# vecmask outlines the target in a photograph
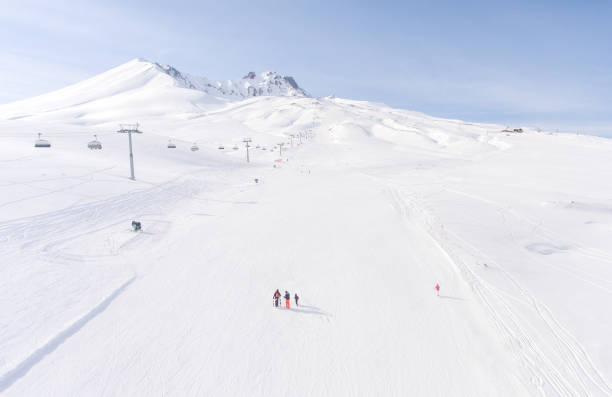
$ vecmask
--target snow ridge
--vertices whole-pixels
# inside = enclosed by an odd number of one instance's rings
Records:
[[[139,61],[152,63],[159,70],[173,78],[180,87],[203,91],[214,96],[219,96],[232,99],[243,99],[258,96],[281,96],[310,97],[310,95],[298,85],[294,78],[290,76],[283,76],[278,73],[269,71],[258,74],[252,71],[239,80],[211,81],[204,77],[197,76],[181,72],[172,66],[141,60]]]

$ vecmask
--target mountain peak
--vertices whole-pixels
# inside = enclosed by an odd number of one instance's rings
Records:
[[[242,99],[257,96],[286,96],[307,97],[311,96],[298,85],[294,78],[290,76],[283,76],[276,72],[269,71],[258,74],[252,71],[248,72],[241,80],[211,81],[206,78],[185,73],[182,72],[170,65],[166,65],[138,58],[127,63],[138,61],[150,64],[173,79],[177,85],[181,87],[203,91],[211,95],[235,99]]]
[[[282,76],[275,72],[266,72],[258,74],[250,72],[243,78],[238,80],[212,81],[204,77],[195,76],[183,72],[170,65],[166,65],[140,58],[136,58],[90,78],[53,92],[43,94],[37,97],[3,105],[4,110],[12,114],[24,114],[27,105],[27,112],[38,113],[67,108],[111,97],[115,97],[126,92],[130,92],[147,87],[147,92],[154,92],[163,95],[176,87],[193,90],[208,94],[208,103],[224,103],[230,101],[235,101],[257,96],[276,96],[309,97],[308,93],[299,86],[292,77]]]
[[[269,71],[258,74],[252,71],[247,73],[240,82],[232,82],[234,87],[237,85],[246,89],[245,96],[249,97],[252,96],[309,96],[308,93],[299,86],[293,77],[289,76],[283,76],[276,72]]]

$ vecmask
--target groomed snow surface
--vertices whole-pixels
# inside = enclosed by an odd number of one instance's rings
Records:
[[[535,132],[505,134],[500,126],[440,119],[375,103],[329,98],[274,96],[232,100],[185,87],[152,63],[136,60],[67,89],[0,107],[0,395],[18,396],[612,396],[612,364],[612,184],[612,142],[604,138]],[[116,133],[119,124],[138,121],[143,134],[134,136],[136,181],[130,181],[126,135]],[[300,307],[274,309],[271,295],[276,289],[300,295]],[[38,131],[51,142],[51,148],[33,148]],[[86,149],[94,133],[102,143],[103,150]],[[251,137],[250,163],[246,164],[244,137]],[[142,232],[131,232],[131,220],[142,221]],[[282,157],[274,145],[285,142]],[[301,140],[288,135],[309,132]],[[167,149],[168,138],[178,148]],[[195,141],[201,150],[189,151]]]

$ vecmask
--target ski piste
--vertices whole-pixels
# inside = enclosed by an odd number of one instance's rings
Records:
[[[84,83],[15,104],[0,105],[0,132],[5,150],[0,151],[0,249],[3,261],[0,270],[0,391],[3,396],[140,395],[273,395],[562,396],[610,396],[612,325],[609,308],[612,253],[609,242],[612,189],[608,164],[612,150],[609,139],[543,132],[524,127],[522,133],[501,132],[505,126],[448,120],[370,102],[328,97],[319,98],[276,96],[229,99],[186,88],[152,63],[135,61]],[[305,304],[280,313],[265,304],[276,287],[303,294]],[[135,180],[130,180],[127,136],[117,133],[120,122],[138,122],[143,133],[133,137]],[[91,151],[87,146],[95,133],[103,149]],[[289,138],[307,131],[310,136],[299,146]],[[40,131],[51,147],[34,147]],[[252,140],[248,164],[243,139]],[[131,221],[141,222],[141,232],[132,232]]]

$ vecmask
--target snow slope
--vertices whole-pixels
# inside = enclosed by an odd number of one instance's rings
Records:
[[[542,133],[502,134],[499,126],[440,119],[375,103],[332,98],[265,96],[242,100],[189,87],[155,63],[133,61],[80,84],[29,100],[0,106],[0,252],[4,258],[0,273],[0,393],[7,395],[233,395],[612,396],[612,317],[609,307],[612,290],[612,250],[608,242],[612,224],[612,210],[609,162],[612,144],[604,138]],[[136,181],[128,180],[127,137],[115,132],[120,122],[139,122],[144,133],[134,137]],[[271,297],[276,288],[301,295],[300,308],[273,309]],[[34,133],[40,131],[53,144],[50,149],[33,148]],[[85,146],[95,132],[104,146],[102,151],[89,151]],[[242,139],[248,136],[253,140],[248,165]],[[132,218],[143,222],[141,234],[129,231]],[[176,149],[165,148],[169,137],[178,145]],[[439,298],[432,288],[437,282],[442,286]],[[274,145],[285,143],[282,158]],[[188,150],[197,141],[200,151]]]
[[[266,72],[258,75],[250,71],[243,79],[236,81],[213,82],[205,78],[183,73],[171,66],[159,64],[140,59],[135,59],[94,77],[57,91],[2,106],[3,117],[9,120],[18,119],[36,120],[42,117],[47,122],[69,120],[70,124],[81,125],[103,124],[107,122],[116,122],[117,117],[166,116],[167,112],[174,113],[199,114],[217,105],[222,105],[228,102],[256,96],[286,96],[303,97],[309,95],[300,88],[292,77],[285,77],[273,72]]]

